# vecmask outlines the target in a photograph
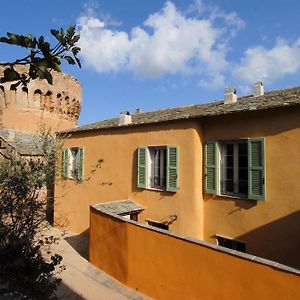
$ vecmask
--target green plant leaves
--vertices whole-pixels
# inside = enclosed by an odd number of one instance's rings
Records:
[[[52,29],[50,31],[57,41],[57,43],[53,48],[45,39],[43,35],[37,38],[30,34],[26,36],[8,32],[6,37],[0,37],[0,42],[25,48],[31,49],[29,54],[12,62],[6,63],[0,63],[0,65],[7,65],[8,67],[5,71],[3,76],[0,80],[0,82],[17,81],[19,82],[13,84],[17,86],[21,83],[25,85],[32,79],[40,78],[41,79],[46,79],[49,84],[53,84],[53,79],[50,71],[53,70],[60,72],[61,70],[60,66],[63,59],[69,64],[73,65],[77,64],[81,68],[81,62],[77,56],[82,49],[76,45],[80,38],[80,34],[76,34],[76,26],[71,26],[65,30],[62,27],[60,30]],[[19,65],[29,65],[29,72],[27,75],[18,73],[12,66]]]

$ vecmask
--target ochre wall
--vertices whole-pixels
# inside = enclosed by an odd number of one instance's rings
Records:
[[[299,182],[300,174],[300,109],[295,107],[291,109],[271,110],[267,113],[261,112],[211,118],[203,121],[204,140],[231,140],[243,138],[260,137],[265,137],[266,163],[266,201],[243,200],[226,197],[204,195],[204,239],[214,243],[216,234],[246,242],[246,252],[280,262],[300,269],[300,186]]]
[[[167,235],[152,229],[144,228],[134,224],[106,215],[91,208],[90,245],[90,261],[101,269],[130,287],[156,299],[210,299],[246,299],[280,299],[291,300],[298,299],[300,295],[299,289],[300,279],[299,275],[286,272],[248,260],[244,259],[203,246],[196,243]]]
[[[216,234],[246,242],[246,252],[300,268],[300,225],[300,187],[299,183],[300,173],[300,127],[300,109],[295,107],[261,112],[253,112],[206,118],[201,121],[186,121],[134,127],[95,131],[88,133],[76,133],[64,143],[66,147],[84,146],[85,150],[85,179],[92,175],[90,180],[77,185],[73,180],[56,181],[56,219],[63,217],[69,220],[69,229],[79,233],[88,229],[89,219],[88,207],[90,204],[129,198],[144,206],[145,210],[140,216],[139,221],[143,223],[145,219],[164,222],[173,213],[179,217],[170,227],[170,231],[216,243]],[[204,170],[202,145],[208,140],[230,140],[264,136],[266,148],[266,201],[255,201],[208,195],[203,192],[203,178]],[[140,146],[179,145],[179,192],[170,193],[136,188],[136,149]],[[102,167],[91,174],[91,171],[99,158],[105,159]]]
[[[203,239],[202,188],[202,161],[201,134],[199,122],[175,122],[162,125],[152,125],[150,131],[148,126],[143,126],[96,131],[89,133],[79,133],[65,141],[64,147],[84,147],[85,158],[84,167],[86,181],[78,184],[72,180],[56,180],[56,201],[55,212],[57,221],[68,225],[69,230],[80,233],[89,228],[89,204],[130,198],[144,207],[145,211],[139,215],[139,221],[144,223],[146,218],[156,221],[168,221],[171,214],[177,215],[177,220],[170,226],[170,230]],[[141,189],[136,188],[137,171],[137,147],[142,146],[164,146],[167,145],[179,145],[179,191],[174,193],[153,190]],[[104,159],[101,168],[94,168],[98,159]]]

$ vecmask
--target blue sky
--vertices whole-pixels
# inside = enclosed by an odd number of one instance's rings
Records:
[[[300,85],[300,39],[299,22],[300,4],[299,0],[251,1],[229,0],[225,1],[191,0],[175,0],[171,1],[153,0],[104,0],[100,1],[66,0],[38,1],[31,0],[7,1],[3,0],[0,24],[0,36],[5,35],[7,31],[16,33],[42,35],[51,40],[49,30],[76,24],[81,36],[80,44],[82,48],[81,57],[83,68],[64,66],[63,70],[79,79],[83,87],[83,105],[79,123],[81,125],[117,116],[121,111],[128,110],[132,112],[138,107],[144,111],[208,102],[223,98],[224,87],[229,85],[236,87],[238,95],[252,94],[253,83],[262,79],[266,90],[280,89]],[[22,53],[17,50],[0,44],[0,61],[12,60]]]

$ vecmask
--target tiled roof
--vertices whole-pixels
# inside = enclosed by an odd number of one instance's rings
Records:
[[[86,125],[72,129],[66,132],[77,132],[120,127],[129,127],[137,125],[156,123],[177,120],[191,119],[228,114],[251,111],[255,111],[281,107],[300,105],[300,87],[295,87],[287,89],[268,92],[261,96],[255,97],[251,96],[239,97],[237,102],[232,104],[224,104],[224,101],[218,101],[206,104],[202,104],[180,107],[161,110],[150,112],[140,113],[132,115],[132,123],[127,125],[118,125],[118,118],[110,119]]]
[[[19,154],[24,155],[36,156],[40,156],[44,153],[42,148],[43,142],[41,135],[13,130],[9,129],[4,129],[0,130],[0,137],[11,145]]]
[[[135,212],[139,212],[143,210],[144,210],[144,208],[138,204],[131,200],[127,199],[125,200],[121,200],[96,204],[92,205],[95,209],[113,214],[122,215],[131,213]]]

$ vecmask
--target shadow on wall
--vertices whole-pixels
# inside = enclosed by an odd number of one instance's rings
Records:
[[[248,253],[269,259],[295,268],[300,269],[300,210],[276,220],[240,236],[236,237],[237,240],[245,241]]]
[[[299,111],[299,106],[296,107],[291,107],[268,109],[268,114],[264,111],[252,111],[239,114],[232,114],[209,117],[204,119],[203,123],[204,140],[220,140],[237,139],[245,137],[273,136],[299,127],[300,118]]]
[[[61,282],[57,289],[56,293],[55,293],[58,299],[63,299],[78,300],[82,300],[87,299],[80,295],[74,291],[67,285],[62,282]]]
[[[87,260],[89,259],[89,230],[86,230],[80,234],[72,236],[66,237],[65,240],[69,243],[71,247],[77,251],[81,256]]]

